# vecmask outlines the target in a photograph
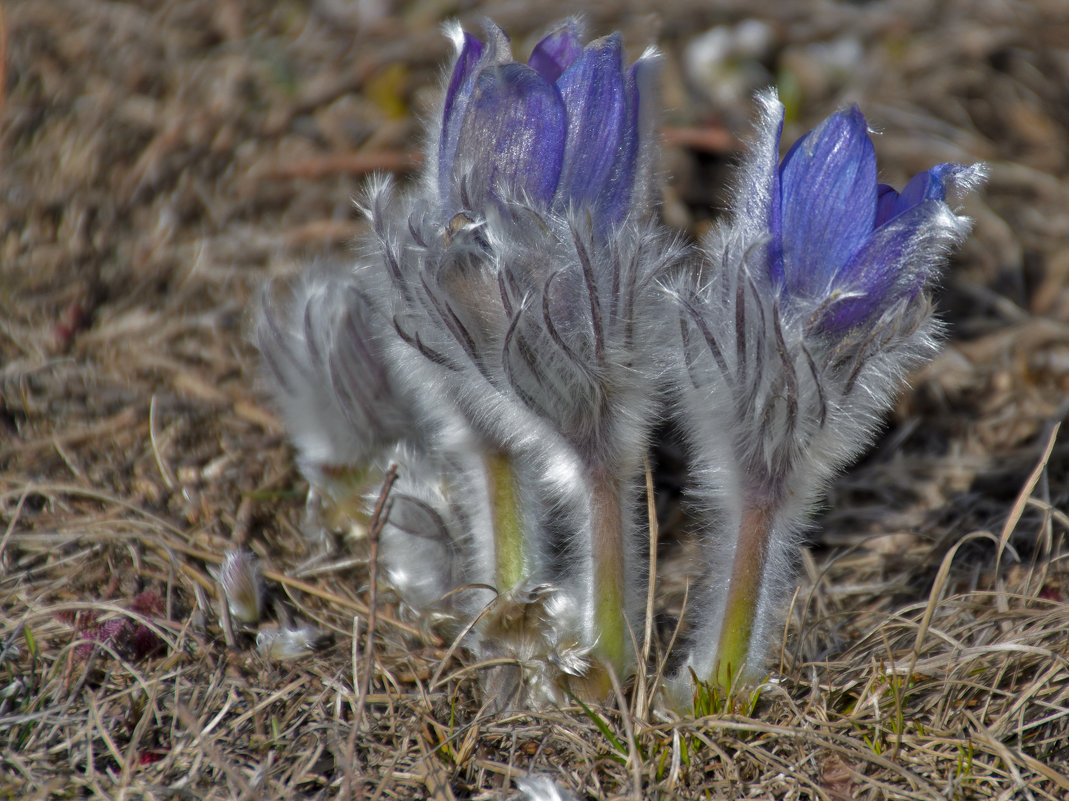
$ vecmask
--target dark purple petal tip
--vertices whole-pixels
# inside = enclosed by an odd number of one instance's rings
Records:
[[[528,64],[550,82],[556,82],[563,72],[578,58],[583,51],[580,28],[576,20],[568,20],[565,24],[542,39],[533,49]]]

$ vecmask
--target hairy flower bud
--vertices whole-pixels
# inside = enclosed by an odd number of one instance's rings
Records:
[[[491,204],[520,200],[542,210],[586,209],[593,214],[600,231],[606,232],[636,210],[635,198],[645,190],[650,160],[640,141],[650,135],[641,110],[641,93],[658,60],[650,53],[625,70],[620,36],[616,34],[582,45],[579,25],[571,19],[540,41],[534,48],[526,64],[513,61],[507,36],[490,22],[487,27],[487,43],[457,29],[454,33],[458,54],[446,93],[437,156],[437,184],[445,221],[466,210],[482,217]]]
[[[834,114],[795,143],[771,178],[774,184],[768,213],[769,241],[769,270],[774,286],[793,304],[812,304],[820,329],[834,334],[870,321],[900,300],[913,298],[931,280],[951,245],[958,243],[968,231],[968,221],[953,214],[946,202],[948,193],[973,185],[981,175],[976,169],[943,163],[914,177],[901,194],[877,181],[876,155],[863,115],[856,106]]]
[[[732,219],[713,230],[704,246],[706,262],[693,278],[681,279],[674,288],[680,309],[681,375],[676,382],[679,419],[692,448],[696,505],[705,511],[703,579],[693,594],[687,661],[674,682],[686,697],[692,673],[723,688],[737,680],[758,678],[793,574],[798,535],[828,481],[867,445],[910,369],[932,355],[937,330],[924,289],[940,269],[951,246],[961,241],[971,225],[945,202],[951,190],[967,189],[983,178],[981,168],[941,164],[915,177],[901,193],[878,184],[874,149],[862,114],[854,107],[837,113],[799,140],[778,163],[783,110],[773,95],[766,95],[762,119],[737,194]]]

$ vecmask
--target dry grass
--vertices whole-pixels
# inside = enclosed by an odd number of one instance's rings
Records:
[[[386,19],[370,18],[375,3],[112,2],[39,0],[0,6],[0,788],[1,798],[508,798],[516,777],[547,770],[584,798],[1059,799],[1069,796],[1069,576],[1066,554],[1069,448],[1057,434],[1069,381],[1069,18],[1059,0],[856,4],[815,3],[803,14],[763,0],[733,0],[701,12],[674,0],[643,10],[609,1],[590,16],[595,32],[619,28],[638,49],[656,35],[667,53],[668,219],[699,230],[745,108],[716,109],[686,86],[679,69],[681,49],[700,29],[751,14],[773,23],[774,47],[766,59],[799,89],[794,135],[849,98],[887,131],[877,142],[890,183],[940,160],[991,162],[991,182],[970,208],[978,229],[948,275],[940,301],[951,335],[943,356],[914,379],[879,447],[836,486],[805,560],[777,671],[752,708],[675,721],[630,711],[627,700],[588,712],[578,708],[511,717],[487,714],[477,704],[478,667],[400,620],[385,600],[369,613],[367,560],[301,536],[304,490],[282,432],[255,388],[253,353],[242,336],[243,310],[259,282],[322,255],[344,258],[362,226],[349,205],[368,170],[405,170],[418,161],[419,116],[428,110],[447,48],[436,27],[441,16],[491,14],[519,38],[571,10],[560,5],[403,3]],[[328,647],[296,663],[267,663],[246,638],[226,647],[209,568],[242,543],[267,563],[275,618],[309,621],[333,636]],[[830,40],[857,43],[862,59],[846,71],[821,66]],[[670,552],[659,571],[669,597],[679,583]]]

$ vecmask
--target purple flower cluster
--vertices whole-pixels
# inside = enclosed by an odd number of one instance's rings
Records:
[[[659,427],[673,426],[688,445],[687,485],[701,558],[685,617],[681,668],[665,682],[666,699],[687,707],[695,677],[723,688],[758,679],[793,575],[797,538],[827,482],[864,448],[909,371],[934,352],[936,332],[925,291],[970,226],[948,203],[983,178],[980,168],[941,164],[914,177],[900,193],[878,182],[874,147],[860,110],[841,110],[802,138],[779,160],[783,110],[771,93],[760,98],[763,111],[728,217],[697,246],[686,246],[655,220],[655,84],[659,58],[649,52],[628,68],[618,34],[585,43],[579,23],[569,19],[538,42],[525,63],[514,61],[506,34],[489,23],[484,40],[455,28],[456,55],[423,183],[398,198],[387,181],[371,186],[365,205],[373,230],[355,267],[313,269],[289,286],[265,292],[256,329],[268,379],[293,437],[302,469],[326,504],[359,530],[386,467],[398,468],[386,521],[379,534],[381,573],[403,609],[428,624],[463,632],[470,651],[504,665],[486,671],[485,690],[501,706],[557,703],[569,693],[599,698],[619,676],[641,670],[648,580],[644,461]]]
[[[508,38],[490,23],[486,43],[467,33],[457,32],[458,57],[445,96],[441,133],[437,149],[437,181],[443,209],[453,212],[482,209],[491,201],[522,200],[537,208],[558,211],[583,207],[595,217],[601,230],[620,224],[630,211],[638,169],[640,137],[640,88],[656,61],[648,56],[625,70],[619,33],[583,45],[578,23],[570,20],[537,43],[526,64],[513,61]]]

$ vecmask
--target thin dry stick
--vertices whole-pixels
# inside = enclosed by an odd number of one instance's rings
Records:
[[[933,584],[925,610],[918,628],[912,652],[908,671],[906,672],[907,682],[913,674],[934,613],[942,598],[943,593],[949,574],[951,566],[958,551],[962,546],[974,539],[985,538],[993,540],[997,545],[999,541],[995,538],[994,534],[988,531],[976,531],[967,535],[957,542],[945,555]]]
[[[0,7],[0,117],[3,117],[3,112],[7,82],[8,31],[6,21],[2,5]]]
[[[177,485],[177,479],[164,458],[159,446],[156,424],[156,397],[154,393],[150,399],[149,414],[149,427],[150,443],[156,464],[167,489],[174,490]]]
[[[464,626],[454,639],[440,660],[438,666],[428,684],[428,689],[433,692],[442,682],[442,675],[447,665],[468,634],[493,607],[497,600],[496,596],[492,601],[486,604],[476,617]],[[472,584],[467,587],[485,589],[496,593],[496,589],[488,585],[478,584]],[[498,664],[499,660],[490,660],[489,662],[479,664]],[[504,659],[503,663],[515,663],[515,659]]]
[[[1022,488],[1006,521],[1000,535],[995,570],[997,576],[1003,553],[1037,484],[1045,470],[1053,449],[1061,424],[1060,418],[1051,427],[1040,459]]]
[[[124,790],[137,772],[135,764],[138,758],[142,740],[148,727],[153,721],[153,711],[156,707],[159,688],[163,685],[159,682],[151,682],[150,687],[150,694],[143,705],[138,719],[125,750],[120,783]]]
[[[799,585],[795,589],[784,620],[783,631],[781,638],[780,650],[779,667],[778,671],[780,675],[784,674],[786,669],[785,662],[787,651],[787,642],[791,623],[795,610],[801,588]]]
[[[357,726],[350,726],[344,754],[345,763],[342,767],[343,771],[343,785],[344,797],[352,801],[364,798],[363,786],[357,784],[357,778],[355,774]],[[360,627],[360,617],[354,614],[351,645],[351,657],[354,685],[354,689],[359,694],[357,683],[359,679],[358,658],[358,642]]]
[[[689,597],[689,578],[684,585],[684,595],[679,616],[668,644],[662,657],[659,661],[658,667],[653,680],[654,686],[659,686],[663,676],[663,672],[682,626],[686,614]]]
[[[891,684],[893,691],[894,713],[899,724],[895,726],[896,731],[895,742],[890,756],[892,760],[897,760],[902,747],[906,726],[902,724],[903,714],[902,687],[908,687],[911,681],[911,674],[907,674],[899,685]],[[886,629],[880,629],[880,636],[889,665],[891,677],[896,675],[896,664],[893,649],[888,639]]]
[[[647,600],[645,613],[643,645],[637,675],[634,714],[636,718],[643,721],[647,720],[649,711],[648,670],[652,640],[652,631],[657,572],[657,555],[659,534],[652,474],[648,458],[645,454],[643,460],[645,477],[649,534],[649,552],[648,561],[649,567]]]
[[[374,637],[376,625],[377,585],[377,566],[379,538],[388,516],[389,505],[388,500],[391,489],[397,477],[397,465],[391,465],[385,476],[383,486],[374,509],[368,531],[369,553],[369,587],[368,620],[364,656],[365,662],[363,674],[360,678],[360,685],[351,737],[360,729],[373,667],[374,653]]]
[[[311,180],[340,174],[361,175],[374,172],[407,172],[418,168],[423,162],[422,152],[414,151],[374,151],[372,152],[348,152],[313,158],[309,158],[278,165],[270,173],[271,178],[300,179]]]
[[[635,732],[620,682],[611,664],[606,662],[605,666],[607,670],[614,692],[616,703],[622,719],[628,744],[629,760],[632,776],[632,789],[634,801],[642,801],[642,791],[641,768],[635,740]]]
[[[2,564],[2,557],[8,542],[21,516],[25,502],[31,491],[28,489],[20,496],[10,522],[3,535],[0,539],[0,564]]]

